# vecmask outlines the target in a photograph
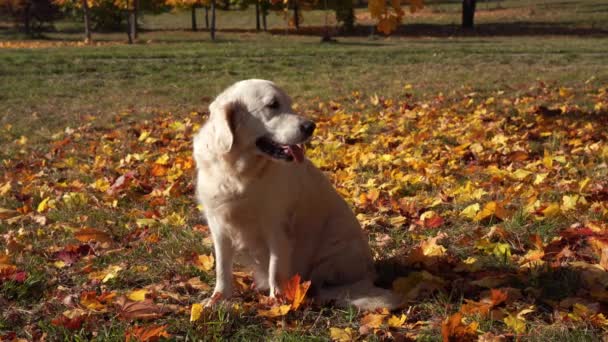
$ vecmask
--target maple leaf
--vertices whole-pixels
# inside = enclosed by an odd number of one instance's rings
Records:
[[[51,324],[58,327],[63,327],[70,330],[77,330],[81,329],[82,325],[83,321],[84,323],[85,317],[83,316],[76,316],[78,317],[69,318],[63,315],[59,315],[61,316],[56,317],[51,320]]]
[[[147,342],[151,342],[158,341],[161,337],[165,338],[169,338],[172,336],[166,331],[167,325],[162,325],[158,326],[153,325],[149,326],[145,326],[139,327],[140,326],[135,326],[128,330],[125,335],[126,342],[134,341]]]
[[[380,327],[383,323],[385,318],[386,318],[387,314],[381,314],[369,313],[363,317],[360,322],[362,328],[366,329],[373,328],[371,329],[376,329]]]
[[[63,262],[65,267],[65,265],[69,266],[77,262],[81,257],[86,255],[93,254],[93,248],[88,244],[82,244],[80,245],[68,245],[64,247],[64,249],[54,254],[54,258],[59,260]]]
[[[349,342],[354,341],[354,339],[353,330],[349,327],[343,329],[339,328],[331,327],[330,330],[330,337],[332,341],[343,342]]]
[[[463,324],[463,317],[461,313],[457,312],[444,320],[441,328],[443,340],[444,342],[453,341],[472,341],[477,339],[477,330],[478,324],[477,322],[473,322],[467,325]]]
[[[198,255],[194,261],[195,267],[203,271],[207,272],[213,269],[214,263],[214,259],[213,255],[209,254],[210,255]]]
[[[440,257],[446,255],[447,249],[441,245],[437,244],[437,241],[446,238],[447,234],[440,232],[434,237],[430,237],[420,243],[420,248],[422,252],[422,255],[429,257]]]
[[[400,318],[394,315],[393,315],[389,318],[387,324],[388,322],[389,327],[394,328],[401,328],[404,324],[407,319],[407,317],[405,314],[401,314]]]
[[[297,274],[283,284],[282,289],[283,296],[291,302],[291,310],[297,310],[305,298],[305,296],[311,284],[310,280],[301,283],[301,279],[299,274]]]

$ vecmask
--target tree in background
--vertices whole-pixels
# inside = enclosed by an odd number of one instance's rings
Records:
[[[205,17],[206,19],[206,27],[209,28],[208,17],[208,9],[211,4],[211,0],[166,0],[165,4],[174,8],[178,8],[189,9],[191,12],[191,27],[192,31],[197,31],[198,29],[197,21],[196,16],[196,9],[199,8],[204,7],[206,11]]]
[[[474,26],[474,19],[476,4],[476,0],[463,0],[462,5],[462,27],[468,29],[472,29]]]
[[[404,12],[401,6],[400,0],[390,0],[390,8],[387,0],[369,0],[368,5],[371,17],[378,20],[377,29],[387,35],[396,30],[404,15]],[[410,6],[410,12],[413,13],[418,10],[423,8],[423,0],[409,0]]]
[[[26,34],[31,35],[39,33],[44,25],[44,24],[49,23],[49,24],[60,17],[60,12],[58,6],[55,5],[52,0],[0,0],[0,15],[6,15],[13,18],[17,27],[21,27]]]

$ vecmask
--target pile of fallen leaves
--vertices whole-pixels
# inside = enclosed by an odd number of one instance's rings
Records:
[[[193,197],[192,137],[206,117],[196,112],[181,118],[166,112],[149,121],[131,120],[131,113],[120,113],[106,129],[87,123],[58,132],[47,145],[30,144],[27,136],[13,137],[7,145],[0,178],[0,227],[2,250],[0,254],[0,330],[2,339],[57,337],[71,331],[87,338],[101,338],[114,328],[128,340],[151,340],[181,336],[231,336],[254,324],[274,333],[289,331],[347,341],[368,336],[412,339],[433,334],[447,340],[476,340],[493,341],[537,335],[552,329],[565,332],[583,328],[599,337],[608,331],[608,98],[607,88],[575,90],[540,84],[516,95],[500,91],[487,98],[474,93],[448,97],[440,95],[424,101],[414,99],[405,85],[403,96],[395,100],[356,93],[340,101],[298,103],[296,109],[316,119],[318,129],[306,152],[309,158],[326,172],[342,196],[351,204],[376,254],[381,285],[394,288],[409,304],[401,311],[356,312],[347,319],[306,299],[309,284],[294,276],[285,286],[283,299],[273,300],[254,290],[250,273],[234,272],[238,299],[210,310],[201,306],[213,286],[213,266],[208,229],[201,221]],[[1,137],[11,137],[11,127],[2,127]]]

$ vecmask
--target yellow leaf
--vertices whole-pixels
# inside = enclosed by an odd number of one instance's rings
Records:
[[[497,206],[497,203],[494,201],[493,201],[486,203],[486,204],[483,209],[478,213],[477,214],[474,219],[476,221],[480,221],[486,218],[495,214]]]
[[[214,259],[213,255],[209,254],[211,255],[199,255],[196,261],[196,267],[201,270],[207,272],[213,269],[214,263]]]
[[[563,203],[561,207],[561,210],[565,211],[569,211],[575,209],[578,201],[580,196],[576,195],[568,196],[570,195],[565,195],[561,198]]]
[[[545,149],[544,151],[543,164],[547,169],[551,169],[553,165],[553,158],[548,150]]]
[[[97,179],[94,183],[93,182],[90,186],[95,189],[101,192],[105,192],[104,193],[109,189],[111,185],[109,181],[105,178],[99,178],[101,179]]]
[[[579,192],[580,192],[584,191],[587,186],[591,180],[591,179],[587,177],[583,180],[579,182]]]
[[[170,158],[168,154],[165,153],[156,159],[155,164],[163,165],[167,165]]]
[[[560,215],[560,207],[558,203],[550,203],[542,212],[545,217],[553,217],[558,215],[559,213]]]
[[[518,334],[522,334],[526,332],[526,325],[525,320],[518,318],[517,317],[512,315],[509,315],[503,319],[504,323],[516,333]]]
[[[121,266],[115,265],[111,265],[106,268],[106,269],[99,271],[90,273],[89,275],[89,279],[93,279],[102,281],[102,283],[105,283],[110,280],[116,277],[117,277],[118,273],[123,269]]]
[[[354,340],[353,335],[353,330],[349,327],[343,329],[331,327],[330,330],[330,337],[333,341],[344,342],[349,342]]]
[[[203,305],[199,303],[194,303],[191,308],[190,321],[191,322],[197,321],[200,317],[203,310]]]
[[[268,310],[258,310],[258,316],[273,318],[283,316],[287,314],[290,310],[291,309],[291,305],[289,304],[285,304],[287,305],[274,306]]]
[[[66,266],[66,263],[65,262],[61,260],[58,260],[53,263],[54,268],[55,267],[58,268],[62,268]]]
[[[444,256],[446,253],[446,248],[442,246],[437,244],[437,241],[446,237],[447,235],[444,233],[438,233],[437,237],[431,237],[421,243],[421,248],[424,256]]]
[[[475,203],[468,206],[462,211],[461,211],[460,215],[466,217],[470,219],[474,219],[479,211],[480,211],[480,207],[479,203]]]
[[[536,185],[540,184],[545,180],[548,175],[548,173],[539,173],[538,175],[537,173],[534,181],[533,184]]]
[[[527,308],[522,310],[517,313],[517,318],[524,320],[525,320],[525,318],[524,316],[535,311],[535,306],[533,305]]]
[[[528,177],[528,176],[532,174],[532,172],[523,169],[519,169],[512,173],[512,175],[513,177],[518,180],[521,181]]]
[[[144,301],[145,299],[145,297],[148,292],[149,291],[145,289],[141,289],[139,290],[135,290],[128,293],[127,298],[134,301]]]
[[[393,315],[388,319],[388,323],[389,327],[395,328],[399,328],[403,326],[403,325],[407,319],[407,317],[405,314],[401,314],[400,318],[394,315]]]
[[[11,183],[12,182],[8,181],[1,186],[0,187],[0,196],[3,196],[7,194],[11,189]]]
[[[44,212],[48,207],[49,209],[48,203],[50,199],[50,197],[46,197],[38,204],[37,208],[37,212],[40,213]]]

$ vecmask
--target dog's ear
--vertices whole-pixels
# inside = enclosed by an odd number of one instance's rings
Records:
[[[226,153],[230,151],[234,143],[234,136],[239,113],[243,109],[243,105],[237,101],[225,103],[217,103],[215,100],[210,106],[210,119],[213,126],[214,144],[217,151],[221,153]]]

